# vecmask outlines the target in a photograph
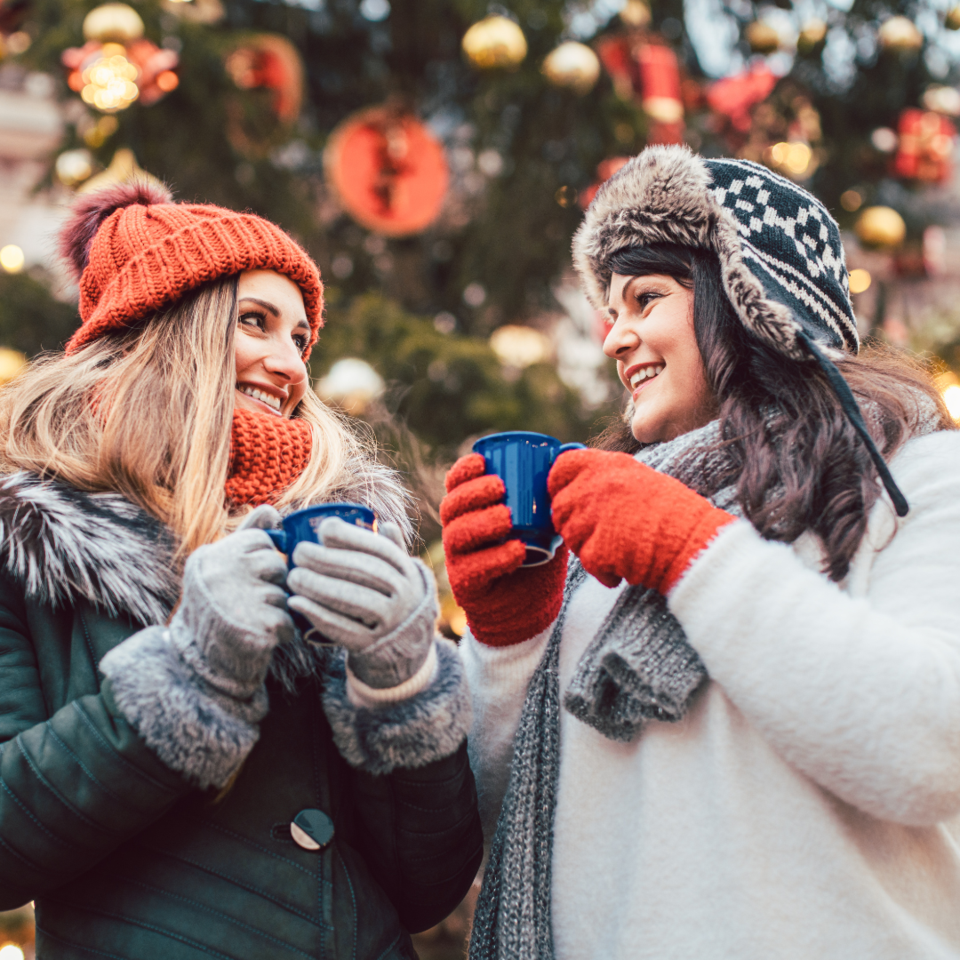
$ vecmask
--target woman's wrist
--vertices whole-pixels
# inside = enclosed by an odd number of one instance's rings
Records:
[[[416,673],[402,683],[392,687],[382,688],[373,687],[358,679],[351,669],[348,657],[346,668],[347,678],[347,694],[350,701],[356,707],[374,708],[411,698],[428,687],[436,677],[438,661],[436,651],[436,644],[432,642],[425,660]]]

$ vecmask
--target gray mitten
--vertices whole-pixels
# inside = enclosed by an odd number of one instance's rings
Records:
[[[277,515],[273,508],[260,508],[247,517],[242,528],[215,543],[199,547],[189,558],[185,566],[181,604],[169,626],[171,641],[185,662],[213,688],[236,699],[246,700],[256,694],[266,677],[274,647],[293,638],[296,629],[286,608],[286,596],[283,586],[287,570],[283,558],[264,531],[252,527],[273,526]]]
[[[302,614],[324,637],[347,648],[349,668],[360,681],[374,688],[394,687],[409,679],[424,665],[433,642],[437,612],[436,589],[432,574],[420,561],[407,556],[398,527],[385,523],[378,535],[334,517],[324,520],[318,531],[324,545],[300,542],[292,555],[295,566],[286,579],[293,594],[288,601],[289,608]]]

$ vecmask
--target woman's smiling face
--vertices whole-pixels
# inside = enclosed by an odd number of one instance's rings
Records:
[[[307,370],[301,355],[309,342],[311,330],[306,319],[303,298],[299,287],[284,275],[267,270],[241,272],[238,283],[238,319],[235,339],[236,355],[236,376],[235,407],[283,417],[290,417],[307,389]]]
[[[609,302],[609,328],[603,347],[605,354],[616,360],[619,377],[631,395],[633,409],[630,423],[633,435],[641,443],[671,440],[710,421],[716,414],[716,404],[707,384],[704,368],[694,331],[693,314],[694,292],[667,275],[626,276],[614,273],[611,283]]]

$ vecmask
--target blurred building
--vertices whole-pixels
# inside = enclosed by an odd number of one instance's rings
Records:
[[[0,65],[0,249],[13,244],[23,252],[23,270],[40,264],[50,269],[55,263],[55,236],[64,212],[63,202],[58,202],[58,190],[37,189],[46,174],[51,157],[61,140],[63,128],[61,110],[54,97],[54,83],[46,74],[26,72],[16,64]]]

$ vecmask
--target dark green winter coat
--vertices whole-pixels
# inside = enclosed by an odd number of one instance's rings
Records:
[[[423,929],[441,920],[465,894],[480,863],[481,839],[475,792],[463,742],[467,709],[455,650],[441,646],[439,679],[408,702],[375,712],[353,707],[346,696],[342,659],[334,656],[308,670],[287,665],[267,682],[271,708],[234,784],[222,794],[195,789],[181,774],[167,768],[125,720],[97,666],[104,655],[146,624],[162,623],[177,593],[163,529],[116,495],[90,495],[18,474],[0,483],[0,910],[36,900],[39,960],[198,960],[202,957],[373,960],[414,956],[407,932]],[[294,841],[290,824],[302,811],[317,811],[300,819],[322,846],[308,850]]]

